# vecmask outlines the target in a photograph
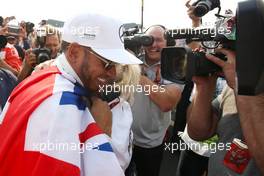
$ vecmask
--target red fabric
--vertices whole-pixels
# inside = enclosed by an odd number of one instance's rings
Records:
[[[86,129],[86,130],[79,134],[79,138],[81,143],[85,143],[85,141],[92,137],[97,135],[99,134],[103,134],[102,130],[95,124],[97,123],[92,123],[88,125]]]
[[[21,70],[22,62],[17,52],[15,47],[11,46],[9,46],[3,49],[6,53],[6,55],[4,61],[10,66],[14,69],[19,72]]]
[[[0,146],[0,176],[64,176],[79,176],[80,172],[79,168],[71,164],[45,155],[38,152],[24,151],[25,137],[28,122],[30,114],[48,97],[52,95],[55,78],[56,74],[60,74],[59,70],[55,67],[53,67],[48,70],[41,71],[28,78],[18,85],[12,93],[9,99],[9,107],[6,113],[3,121],[0,127],[0,137],[1,141]]]

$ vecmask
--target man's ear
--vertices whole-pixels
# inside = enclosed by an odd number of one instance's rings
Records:
[[[79,51],[83,51],[81,49],[81,46],[79,44],[75,43],[71,43],[68,48],[66,54],[66,56],[70,62],[76,62],[76,59],[80,57],[78,56],[82,53]]]

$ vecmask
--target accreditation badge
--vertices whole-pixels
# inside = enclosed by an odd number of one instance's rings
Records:
[[[247,166],[249,162],[251,157],[248,149],[247,145],[240,140],[241,139],[234,138],[233,142],[232,142],[230,150],[227,152],[224,158],[224,165],[235,172],[239,174],[242,174]]]

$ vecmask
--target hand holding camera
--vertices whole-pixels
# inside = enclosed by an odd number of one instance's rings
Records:
[[[198,17],[194,15],[194,11],[195,7],[191,5],[190,6],[190,1],[192,0],[188,0],[185,5],[188,9],[187,12],[187,13],[189,17],[192,21],[193,25],[193,27],[198,27],[200,25],[201,17]]]
[[[214,63],[220,67],[222,71],[217,74],[220,76],[224,76],[229,86],[230,87],[234,89],[236,88],[236,66],[235,60],[236,62],[236,56],[234,51],[223,49],[217,49],[216,51],[224,54],[225,55],[226,55],[227,60],[225,61],[217,57],[210,54],[206,55],[207,59]]]
[[[35,54],[33,53],[31,49],[30,49],[26,51],[24,63],[24,67],[29,68],[27,69],[32,70],[35,66],[37,63],[37,58]]]

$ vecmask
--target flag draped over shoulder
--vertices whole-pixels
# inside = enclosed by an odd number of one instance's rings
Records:
[[[87,94],[83,87],[79,86],[70,75],[61,71],[55,66],[50,68],[36,73],[18,85],[12,93],[0,117],[0,175],[11,176],[95,176],[115,176],[124,175],[123,171],[121,168],[109,142],[109,138],[98,128],[83,99]]]

